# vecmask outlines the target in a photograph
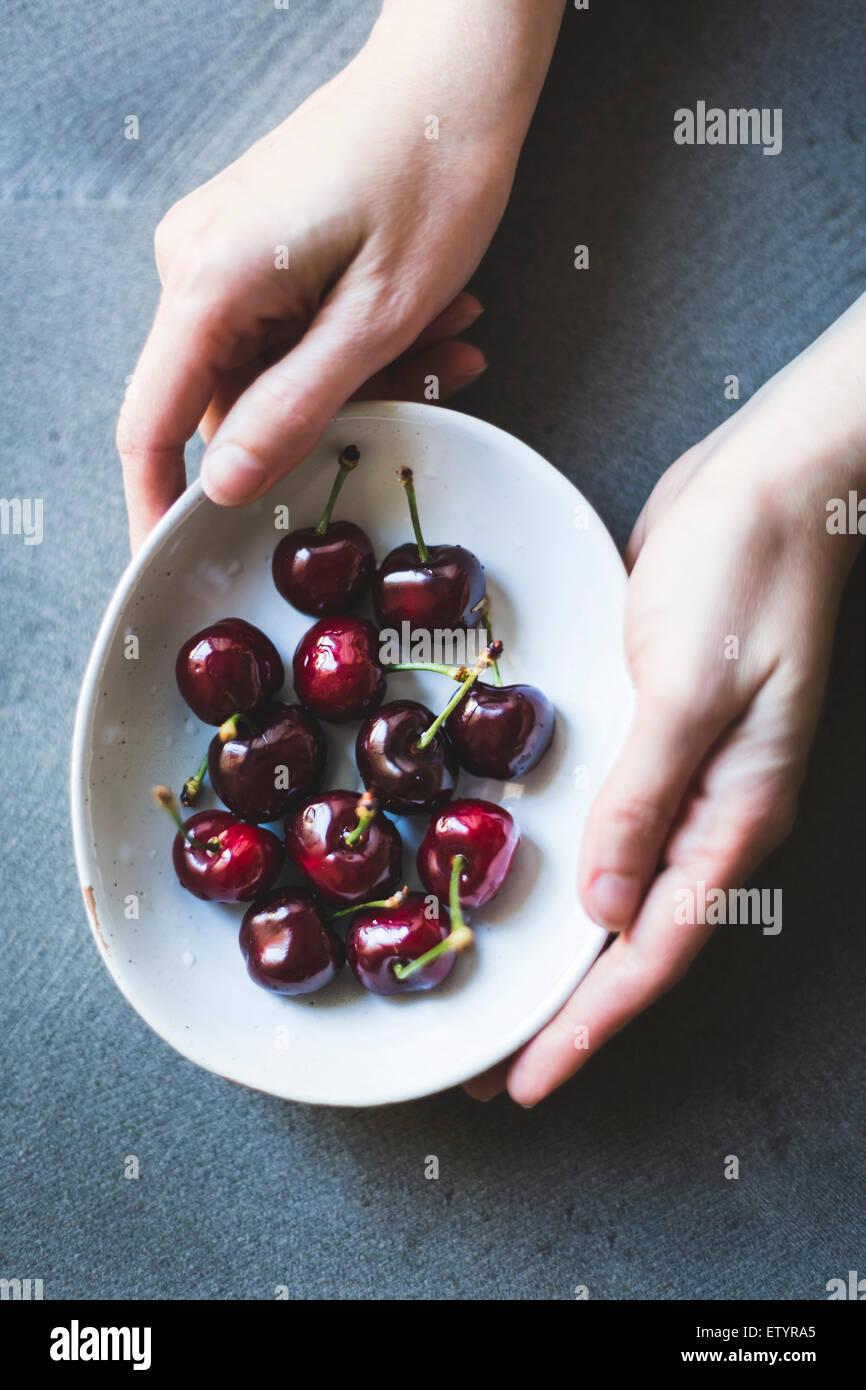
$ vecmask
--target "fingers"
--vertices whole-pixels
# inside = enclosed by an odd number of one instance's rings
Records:
[[[601,955],[558,1015],[523,1050],[508,1070],[507,1087],[512,1099],[523,1105],[533,1106],[572,1076],[612,1036],[679,980],[714,929],[708,925],[680,924],[676,919],[678,899],[675,893],[683,878],[682,868],[674,865],[655,881],[634,928],[618,936],[609,949]],[[727,880],[731,871],[707,864],[704,868],[707,883]]]
[[[224,345],[214,326],[181,301],[163,296],[121,409],[117,430],[117,446],[121,457],[133,552],[137,549],[155,523],[185,488],[184,445],[194,432],[214,390]]]
[[[410,401],[441,401],[472,384],[488,367],[482,351],[469,343],[448,341],[405,355],[393,365],[384,369],[369,380],[352,399],[388,399]]]
[[[502,1062],[473,1078],[464,1084],[463,1088],[469,1096],[480,1101],[488,1101],[505,1089],[508,1072],[514,1057],[509,1057]]]
[[[483,312],[483,307],[476,296],[467,291],[462,291],[418,336],[410,350],[413,354],[418,349],[458,336],[474,323]]]
[[[240,505],[261,495],[312,450],[334,413],[360,390],[360,398],[437,399],[468,385],[487,365],[480,351],[470,345],[441,341],[442,336],[465,328],[482,312],[475,297],[467,294],[458,296],[419,336],[408,352],[387,368],[393,356],[391,332],[369,331],[369,319],[346,290],[322,310],[295,348],[249,383],[228,410],[213,435],[202,466],[202,482],[211,499],[223,505]],[[209,409],[206,430],[214,428],[215,401]]]
[[[673,701],[663,701],[639,693],[633,724],[620,755],[590,811],[583,834],[579,875],[580,893],[589,916],[609,930],[623,930],[633,920],[654,874],[667,836],[694,773],[730,717],[725,708],[703,705],[699,700],[683,705]]]
[[[202,483],[209,496],[222,506],[239,506],[257,499],[311,451],[332,417],[372,370],[376,371],[394,356],[392,331],[372,325],[370,312],[346,291],[324,306],[295,348],[256,378],[231,408],[210,443],[202,464]]]

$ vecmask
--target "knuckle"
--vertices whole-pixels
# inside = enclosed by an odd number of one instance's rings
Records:
[[[610,821],[619,837],[643,843],[653,841],[669,828],[669,817],[665,809],[653,800],[634,796],[615,805],[610,812]]]

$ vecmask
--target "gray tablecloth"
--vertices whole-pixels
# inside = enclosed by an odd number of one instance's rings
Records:
[[[483,1106],[456,1092],[386,1111],[350,1113],[299,1108],[231,1086],[174,1055],[129,1009],[100,963],[86,927],[72,861],[66,804],[67,754],[74,700],[100,615],[126,559],[125,519],[113,439],[115,413],[156,299],[150,235],[161,211],[263,133],[357,50],[377,10],[372,0],[293,0],[287,12],[264,0],[94,0],[87,5],[6,0],[2,138],[2,494],[46,499],[42,546],[0,536],[3,748],[1,1277],[43,1278],[46,1297],[270,1298],[280,1283],[296,1298],[568,1299],[583,1284],[592,1298],[824,1298],[826,1281],[865,1265],[855,1208],[862,1185],[862,905],[865,646],[862,567],[845,600],[831,684],[795,834],[759,876],[785,893],[782,936],[722,930],[679,989],[612,1043],[577,1080],[532,1113],[501,1099]],[[864,290],[863,8],[860,2],[593,0],[588,14],[570,6],[507,216],[474,282],[488,309],[475,331],[492,367],[460,405],[522,436],[579,483],[622,543],[650,487],[669,462],[734,408],[723,397],[723,377],[736,372],[745,397]],[[696,103],[784,108],[784,150],[774,159],[753,148],[688,149],[673,145],[673,110]],[[590,273],[574,272],[572,247],[591,245]],[[122,138],[126,115],[139,115],[140,141]],[[740,1156],[740,1180],[722,1176],[728,1154]],[[124,1179],[124,1156],[140,1158],[139,1180]],[[440,1180],[423,1178],[428,1154],[439,1156]]]

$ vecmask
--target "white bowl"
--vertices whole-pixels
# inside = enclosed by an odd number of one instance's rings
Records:
[[[311,456],[259,503],[242,510],[220,510],[195,483],[166,515],[124,574],[105,614],[87,669],[76,716],[72,763],[72,814],[78,871],[96,944],[121,991],[151,1027],[185,1057],[222,1076],[288,1100],[358,1107],[404,1101],[459,1084],[510,1054],[551,1018],[595,959],[606,936],[578,905],[576,869],[583,822],[593,795],[620,745],[631,714],[632,693],[621,650],[625,573],[604,525],[575,488],[540,456],[506,433],[472,417],[434,406],[363,402],[344,409]],[[236,940],[243,908],[200,902],[180,887],[172,870],[170,824],[150,798],[155,782],[179,786],[199,762],[214,731],[196,721],[180,697],[173,677],[176,651],[191,633],[224,616],[243,616],[268,633],[284,657],[290,701],[292,650],[311,620],[285,604],[271,581],[275,505],[289,504],[293,527],[317,520],[333,480],[337,452],[350,441],[362,449],[361,465],[345,485],[334,516],[353,519],[369,532],[379,559],[410,536],[405,494],[393,475],[401,463],[415,470],[422,524],[429,543],[458,542],[476,551],[485,566],[505,682],[527,680],[542,687],[557,706],[557,736],[543,763],[515,786],[461,776],[460,792],[505,803],[523,835],[511,876],[494,902],[472,916],[477,946],[461,955],[445,985],[430,993],[384,998],[366,993],[348,970],[319,994],[295,1000],[271,996],[249,980]],[[357,726],[326,726],[330,750],[325,786],[359,788],[352,752]],[[389,697],[417,698],[440,709],[455,687],[441,675],[408,673],[389,677]],[[424,817],[398,823],[405,839],[404,878],[417,887],[414,859]],[[217,804],[207,784],[198,807]]]

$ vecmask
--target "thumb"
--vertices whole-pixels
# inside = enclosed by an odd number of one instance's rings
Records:
[[[589,916],[609,930],[622,930],[632,923],[653,877],[676,816],[694,774],[730,717],[722,706],[712,708],[700,700],[684,704],[639,694],[636,712],[624,746],[589,813],[582,838],[579,878],[581,896]]]
[[[392,336],[372,328],[373,316],[353,297],[345,293],[324,305],[298,344],[286,356],[256,377],[228,412],[204,454],[201,477],[205,492],[220,505],[235,506],[254,501],[306,456],[322,436],[331,418],[370,374],[385,365],[402,347]]]

